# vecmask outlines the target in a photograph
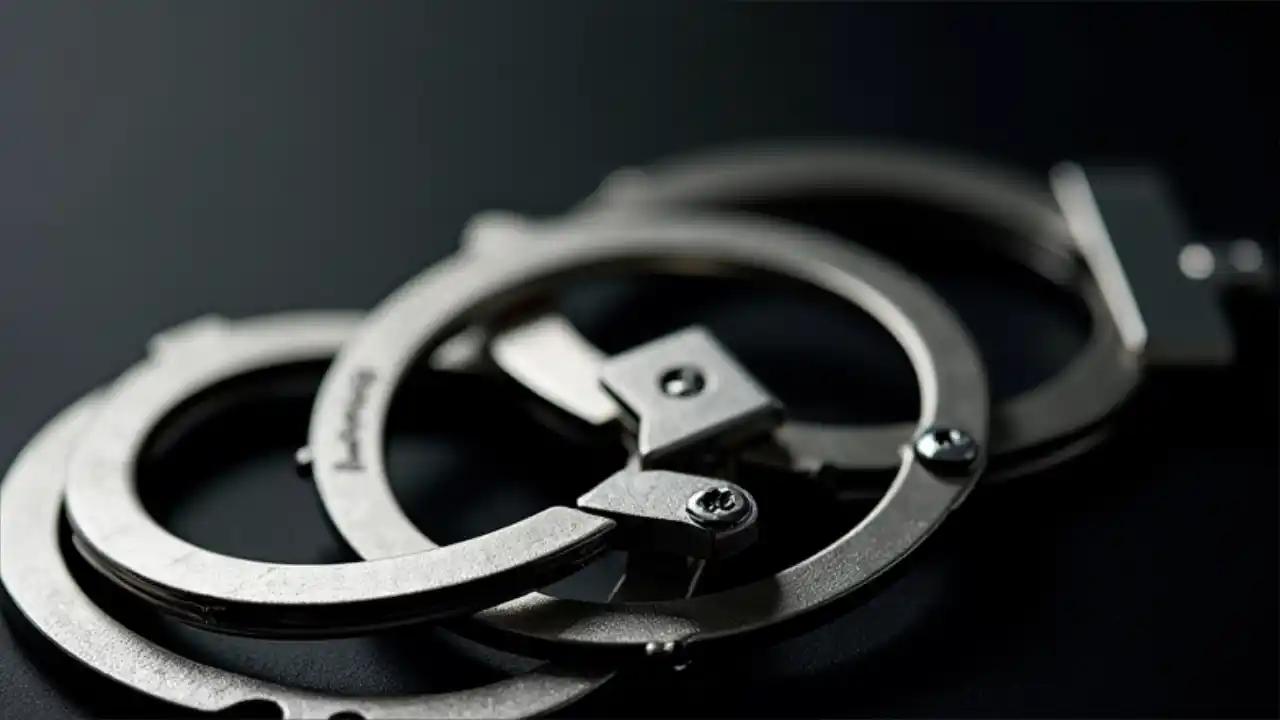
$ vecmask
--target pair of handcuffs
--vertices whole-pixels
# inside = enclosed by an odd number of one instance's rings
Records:
[[[0,491],[0,577],[18,609],[47,637],[78,660],[124,686],[192,710],[215,711],[250,702],[272,702],[285,717],[528,717],[566,707],[637,661],[680,665],[704,652],[799,627],[870,586],[921,544],[979,481],[1024,477],[1098,445],[1151,365],[1223,365],[1231,360],[1231,336],[1205,274],[1186,271],[1188,239],[1157,176],[1132,170],[1087,174],[1077,166],[1060,166],[1050,182],[1057,202],[1025,181],[969,161],[904,150],[828,146],[750,149],[615,175],[568,217],[541,221],[492,212],[473,219],[458,253],[418,274],[365,317],[343,312],[294,313],[247,320],[200,319],[157,336],[144,361],[51,421],[17,458]],[[705,330],[691,327],[608,358],[538,301],[578,277],[635,272],[783,276],[836,295],[876,318],[903,347],[917,375],[922,409],[916,425],[836,426],[788,420],[780,403]],[[441,547],[406,517],[392,493],[383,455],[387,417],[397,387],[424,357],[437,372],[505,372],[543,401],[590,425],[622,427],[631,459],[570,507],[554,507],[487,535]],[[156,430],[183,407],[249,373],[332,359],[314,404],[307,447],[299,454],[337,531],[363,561],[330,565],[284,565],[223,556],[178,539],[147,513],[138,496],[136,468]],[[975,218],[1017,240],[1002,249],[1023,264],[1080,296],[1091,317],[1091,338],[1073,362],[1035,389],[990,409],[984,363],[962,322],[926,285],[891,262],[827,232],[763,217],[706,210],[729,201],[800,194],[834,187],[849,196],[893,197]],[[555,659],[534,671],[469,691],[404,697],[346,697],[284,687],[194,662],[140,637],[99,609],[70,576],[58,543],[64,511],[75,547],[95,570],[163,613],[216,632],[265,637],[331,638],[413,623],[471,616],[458,629]],[[536,592],[612,550],[700,561],[734,554],[752,543],[760,507],[746,487],[708,472],[727,457],[736,466],[760,466],[805,480],[827,470],[857,494],[860,471],[897,471],[867,517],[819,553],[772,576],[713,594],[695,594],[696,573],[669,581],[633,565],[610,603],[569,600]]]

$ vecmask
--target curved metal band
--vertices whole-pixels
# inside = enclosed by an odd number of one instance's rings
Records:
[[[309,441],[314,458],[313,473],[326,508],[338,531],[360,554],[377,555],[418,550],[432,545],[403,513],[392,494],[384,463],[384,430],[395,387],[418,356],[432,352],[453,331],[483,312],[578,273],[630,266],[711,264],[792,276],[859,305],[885,326],[905,349],[921,386],[921,424],[963,428],[985,446],[988,420],[987,380],[972,341],[948,308],[916,280],[881,259],[824,234],[766,221],[718,220],[706,217],[692,220],[656,220],[567,226],[554,243],[515,244],[502,254],[467,250],[421,273],[378,307],[329,368],[313,411]],[[491,627],[523,638],[629,652],[641,651],[649,644],[736,637],[786,623],[851,593],[889,568],[919,544],[965,496],[977,475],[949,479],[935,475],[904,448],[900,472],[885,497],[862,523],[816,556],[770,578],[724,592],[675,601],[615,605],[579,602],[532,594],[476,616]],[[375,377],[353,433],[368,464],[358,472],[336,471],[347,452],[346,394],[354,378],[363,373]]]
[[[79,443],[70,462],[66,504],[76,544],[89,561],[114,581],[188,623],[231,634],[273,636],[342,635],[474,611],[566,577],[607,549],[605,537],[614,522],[576,509],[555,507],[490,534],[435,550],[396,557],[384,552],[378,560],[330,565],[283,565],[230,557],[199,548],[170,534],[141,506],[136,487],[136,461],[150,435],[176,408],[201,392],[246,373],[288,363],[329,359],[351,332],[353,319],[335,320],[331,314],[290,314],[237,322],[185,344],[172,340],[121,377]]]
[[[1113,319],[1109,302],[1091,276],[1080,270],[1079,245],[1050,196],[1025,179],[976,160],[889,145],[823,144],[761,145],[726,149],[616,172],[578,210],[584,213],[697,207],[800,197],[813,194],[900,198],[974,218],[1001,230],[996,249],[1081,298],[1091,320],[1091,337],[1069,364],[1040,385],[995,407],[992,420],[993,443],[987,480],[1021,476],[1074,456],[1098,444],[1085,436],[1106,433],[1102,426],[1134,391],[1141,377],[1141,358],[1127,350]],[[856,436],[835,428],[794,425],[788,429],[790,443],[807,454],[827,459],[833,466],[853,470],[890,469],[898,463],[895,449],[912,433],[910,424],[858,429]]]
[[[0,579],[17,609],[41,634],[79,663],[115,682],[147,696],[193,710],[215,713],[246,702],[267,701],[278,705],[285,720],[329,717],[351,712],[369,720],[395,720],[406,717],[493,718],[523,718],[549,713],[576,701],[610,678],[611,672],[573,672],[550,666],[479,688],[443,694],[376,697],[341,696],[294,689],[205,665],[170,651],[134,633],[98,607],[75,582],[60,550],[58,537],[67,462],[75,441],[91,424],[102,398],[96,395],[81,400],[51,420],[17,457],[0,488]]]

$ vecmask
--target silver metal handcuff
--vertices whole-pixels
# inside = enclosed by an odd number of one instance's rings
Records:
[[[587,272],[650,266],[718,265],[744,272],[788,274],[860,306],[893,333],[912,361],[921,389],[921,429],[915,450],[903,445],[898,475],[880,503],[863,522],[818,555],[775,576],[735,589],[688,599],[630,605],[596,604],[532,594],[477,614],[477,621],[549,648],[570,645],[609,653],[686,653],[690,647],[764,630],[837,600],[871,580],[915,547],[966,496],[983,464],[988,419],[985,374],[971,340],[947,308],[926,287],[878,257],[820,233],[757,220],[643,218],[626,222],[572,222],[555,228],[555,242],[506,243],[498,253],[485,238],[411,280],[375,310],[335,360],[317,396],[309,440],[315,484],[338,531],[360,553],[406,552],[423,547],[422,532],[403,514],[391,492],[383,459],[385,421],[396,385],[418,357],[431,352],[455,330],[497,301],[518,302],[522,293]],[[579,504],[636,526],[631,534],[651,538],[659,533],[645,509],[656,504],[683,511],[692,494],[661,468],[691,445],[705,447],[707,429],[722,427],[738,399],[714,356],[679,351],[683,332],[606,361],[599,375],[608,389],[638,417],[637,474],[625,470],[623,477],[667,476],[641,486],[620,486],[625,504],[613,505],[613,489],[602,486],[582,497]],[[664,394],[663,377],[684,368],[706,377],[707,391],[691,398]],[[766,397],[744,404],[745,418],[755,422]],[[785,424],[765,442],[785,443]]]
[[[127,628],[102,609],[75,581],[60,550],[59,535],[67,461],[77,439],[92,426],[108,390],[80,400],[48,423],[15,460],[0,488],[0,575],[13,604],[39,632],[75,660],[124,687],[183,708],[205,712],[219,712],[256,703],[270,703],[286,719],[349,717],[393,720],[406,717],[491,718],[527,717],[548,713],[574,702],[608,680],[612,672],[548,667],[475,689],[431,695],[357,697],[320,693],[283,686],[197,662],[158,645]],[[324,324],[340,337],[353,325],[353,316],[309,317],[307,322]],[[292,360],[314,359],[317,347],[303,344]],[[277,359],[288,362],[284,352]]]
[[[866,592],[927,538],[983,478],[1026,477],[1100,443],[1149,367],[1226,364],[1232,340],[1208,284],[1173,260],[1192,246],[1153,176],[1132,170],[1095,172],[1062,165],[1051,178],[1056,203],[1024,182],[970,161],[880,147],[749,148],[616,175],[572,214],[551,221],[490,212],[473,219],[456,254],[421,272],[364,318],[348,313],[296,313],[249,320],[202,319],[157,336],[145,361],[52,420],[14,462],[0,492],[0,578],[22,615],[66,653],[125,687],[193,710],[216,711],[253,700],[274,703],[286,717],[528,717],[562,708],[602,685],[619,669],[654,663],[678,666],[702,654],[798,629]],[[548,295],[579,279],[640,272],[782,278],[814,287],[862,309],[887,329],[907,353],[920,387],[920,421],[912,426],[835,426],[797,421],[708,331],[693,326],[608,358],[544,305]],[[258,371],[326,360],[335,356],[315,399],[304,462],[335,529],[363,560],[333,565],[288,565],[227,557],[180,540],[147,513],[138,494],[137,463],[159,427],[187,404]],[[398,385],[425,365],[441,373],[472,372],[513,379],[540,400],[594,426],[612,427],[630,454],[628,462],[568,507],[553,507],[493,533],[441,547],[405,516],[391,489],[383,450],[388,418]],[[1093,322],[1091,340],[1069,366],[1035,389],[991,410],[984,364],[962,322],[925,284],[891,261],[823,230],[723,208],[750,200],[817,192],[904,199],[974,217],[1014,238],[1001,250],[1082,298]],[[64,513],[74,546],[94,570],[154,610],[210,631],[264,637],[333,638],[412,623],[453,619],[450,629],[544,657],[574,659],[466,692],[405,697],[342,697],[292,689],[204,665],[153,644],[112,619],[71,579],[58,537]],[[710,593],[695,593],[701,563],[739,553],[755,541],[760,507],[743,478],[760,466],[797,482],[828,469],[856,495],[860,471],[897,471],[866,517],[814,556],[761,580]],[[634,560],[611,602],[574,601],[537,592],[612,550],[626,550]],[[683,557],[690,571],[673,578],[645,574],[645,561]],[[1175,241],[1168,249],[1131,241],[1152,232]]]
[[[1090,339],[1070,363],[1046,381],[996,407],[992,420],[993,438],[986,481],[1015,478],[1043,470],[1091,449],[1107,436],[1111,419],[1134,393],[1147,366],[1226,365],[1233,357],[1228,326],[1210,288],[1186,272],[1184,257],[1212,253],[1209,247],[1191,242],[1158,174],[1132,169],[1085,170],[1065,163],[1051,173],[1051,196],[1024,179],[971,158],[876,145],[812,144],[804,145],[741,147],[613,174],[577,211],[581,214],[637,214],[733,206],[822,194],[844,199],[896,199],[970,218],[992,229],[992,248],[1079,298],[1090,319]],[[490,342],[497,364],[551,403],[590,423],[607,422],[619,408],[578,373],[561,372],[565,363],[577,368],[600,362],[601,354],[559,317],[545,316],[506,331]],[[915,430],[910,424],[848,429],[795,425],[784,431],[794,460],[819,457],[840,470],[881,470],[897,466],[899,449]],[[555,230],[521,229],[519,218],[508,218],[506,235],[554,236]],[[934,243],[947,252],[948,238],[901,236],[901,243]],[[1261,262],[1232,274],[1237,281],[1258,278]],[[1104,221],[1097,189],[1108,202]]]

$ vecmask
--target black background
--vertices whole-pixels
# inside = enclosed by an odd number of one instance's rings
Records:
[[[1153,159],[1171,172],[1199,230],[1274,238],[1277,146],[1271,9],[1262,4],[985,5],[737,3],[8,3],[0,3],[0,367],[3,379],[0,455],[10,458],[52,413],[136,360],[151,334],[192,316],[213,311],[233,317],[303,307],[366,308],[424,265],[450,252],[468,215],[493,206],[542,215],[562,211],[589,192],[608,170],[714,144],[777,137],[882,137],[974,151],[1039,174],[1058,159]],[[703,712],[828,715],[1276,715],[1277,572],[1274,365],[1242,369],[1222,393],[1198,392],[1167,402],[1130,452],[1106,454],[1041,486],[985,496],[893,590],[827,633],[790,644],[756,665],[745,661],[692,688],[678,682],[669,695],[622,686],[582,707],[593,714]],[[4,628],[0,633],[0,711],[15,718],[143,712],[97,690],[78,694]],[[283,651],[264,675],[325,677],[328,662],[350,668],[349,645]],[[917,605],[935,606],[923,627],[866,662],[855,662],[867,639]],[[378,688],[380,666],[369,661],[346,689]],[[1249,330],[1273,338],[1273,317]]]

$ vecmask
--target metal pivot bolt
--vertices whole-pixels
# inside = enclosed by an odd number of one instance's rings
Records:
[[[700,559],[729,556],[749,546],[756,538],[757,505],[748,492],[730,482],[668,470],[642,470],[633,462],[601,483],[577,500],[578,508],[610,519],[618,524],[612,543],[618,549],[665,553]]]
[[[976,440],[963,430],[945,427],[930,427],[920,434],[914,442],[914,452],[920,460],[934,471],[940,474],[954,475],[968,473],[975,465],[979,456],[979,448]]]
[[[698,396],[706,388],[706,377],[699,368],[689,365],[685,365],[672,368],[661,374],[659,382],[663,392],[667,396],[684,398]]]
[[[1225,287],[1248,287],[1266,289],[1274,285],[1274,272],[1266,252],[1259,242],[1244,238],[1228,242],[1192,242],[1183,247],[1178,256],[1178,264],[1183,275],[1191,280],[1212,282]]]
[[[694,520],[703,525],[726,526],[738,523],[749,514],[751,502],[746,495],[729,486],[718,486],[697,492],[689,498],[686,509],[688,513]]]

